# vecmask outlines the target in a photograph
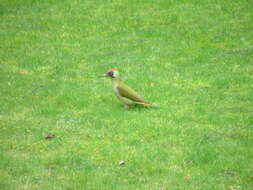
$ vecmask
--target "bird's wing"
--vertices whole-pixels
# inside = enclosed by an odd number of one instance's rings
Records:
[[[125,84],[121,83],[117,88],[119,93],[121,96],[132,100],[133,101],[141,103],[147,103],[144,99],[143,97],[142,97],[136,92]]]

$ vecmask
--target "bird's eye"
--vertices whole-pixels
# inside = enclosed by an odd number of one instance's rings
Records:
[[[111,77],[115,77],[113,75],[113,71],[112,71],[107,74]]]

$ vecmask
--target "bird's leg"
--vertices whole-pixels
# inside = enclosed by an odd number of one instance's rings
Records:
[[[129,110],[130,106],[126,104],[124,104],[124,106],[125,110]]]

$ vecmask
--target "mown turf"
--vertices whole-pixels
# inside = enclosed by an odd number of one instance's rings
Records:
[[[0,189],[5,190],[59,189],[116,190],[169,190],[173,189],[202,190],[253,190],[253,24],[253,5],[251,1],[221,0],[190,1],[162,0],[99,0],[95,1],[67,0],[62,1],[58,0],[0,0],[0,48],[0,87],[1,91],[0,102],[1,150],[0,155]],[[160,105],[160,109],[133,109],[126,111],[113,94],[109,80],[98,78],[105,70],[115,67],[119,69],[124,80],[150,101]],[[54,138],[44,139],[49,134],[55,134]],[[126,165],[118,165],[122,160]]]

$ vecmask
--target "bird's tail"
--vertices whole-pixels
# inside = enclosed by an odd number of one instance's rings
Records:
[[[152,104],[147,102],[136,102],[136,104],[141,105],[145,107],[159,108],[160,107],[156,104]]]

